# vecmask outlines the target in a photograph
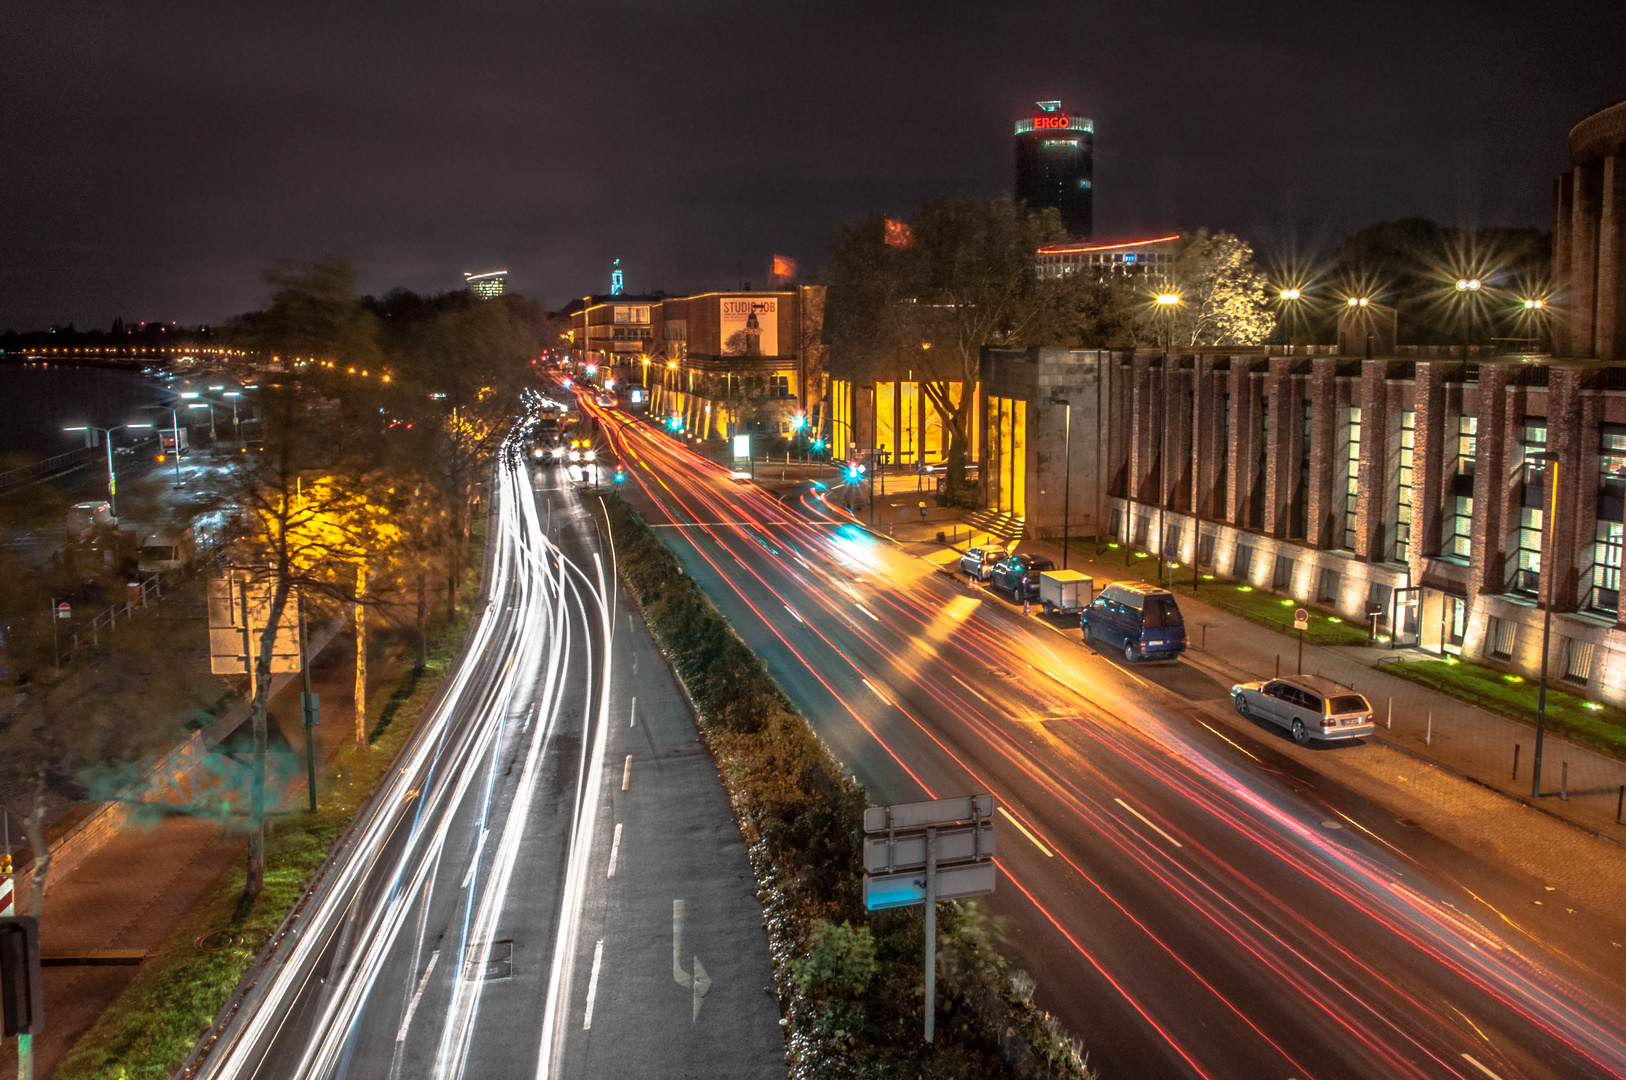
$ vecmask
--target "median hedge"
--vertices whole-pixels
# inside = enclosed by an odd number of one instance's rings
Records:
[[[922,1043],[924,937],[921,911],[866,912],[861,897],[862,814],[869,801],[862,786],[843,768],[661,540],[618,499],[605,505],[620,574],[685,686],[736,812],[763,901],[777,991],[786,1026],[790,1073],[799,1078],[868,1077],[1093,1077],[1081,1046],[1032,1003],[1033,981],[1008,963],[999,950],[1002,926],[972,901],[940,905],[936,1042]]]

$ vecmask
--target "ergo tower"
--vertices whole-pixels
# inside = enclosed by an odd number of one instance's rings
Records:
[[[1060,101],[1037,102],[1038,112],[1032,117],[1018,120],[1015,125],[1015,199],[1036,209],[1054,206],[1060,213],[1063,225],[1073,239],[1088,240],[1093,234],[1093,121],[1063,112]]]

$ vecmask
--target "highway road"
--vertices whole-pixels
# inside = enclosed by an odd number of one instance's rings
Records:
[[[760,989],[769,980],[766,943],[744,853],[726,801],[699,740],[673,677],[615,586],[613,560],[584,496],[561,471],[530,472],[527,434],[535,413],[533,396],[493,469],[483,608],[441,693],[340,845],[189,1075],[232,1078],[585,1077],[638,1075],[626,1056],[640,1054],[646,1075],[679,1074],[674,1064],[728,1061],[707,1075],[758,1077],[784,1070],[777,1007]]]
[[[1001,878],[994,908],[1014,919],[1013,952],[1039,982],[1039,1000],[1084,1038],[1105,1077],[1441,1078],[1626,1076],[1626,975],[1620,926],[1583,924],[1570,931],[1528,925],[1539,884],[1413,828],[1338,783],[1335,750],[1316,771],[1275,750],[1271,734],[1228,723],[1226,689],[1190,663],[1133,667],[1083,646],[1079,635],[965,583],[830,511],[812,484],[778,496],[708,461],[661,430],[582,399],[628,469],[626,496],[662,535],[878,804],[991,790],[1001,802]]]

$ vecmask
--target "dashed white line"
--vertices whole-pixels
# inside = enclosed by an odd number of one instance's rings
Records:
[[[587,993],[583,1030],[590,1030],[599,976],[601,967],[603,947],[603,938],[595,944],[595,953]]]
[[[615,875],[619,846],[622,838],[623,824],[618,822],[615,826],[611,852],[608,863],[607,878],[613,878]]]
[[[956,676],[951,675],[952,679],[978,698],[991,707],[995,707],[992,701],[974,688]]]
[[[874,621],[879,621],[878,617],[871,612],[861,604],[854,604],[858,609]]]
[[[1008,820],[1047,857],[1054,857],[1054,853],[1045,845],[1016,818],[1008,812],[1004,806],[999,806],[999,811]]]
[[[1183,847],[1182,844],[1120,798],[1116,798],[1113,800],[1145,824],[1178,848]]]
[[[435,965],[438,959],[438,950],[432,952],[428,963],[406,1011],[395,1041],[399,1044],[404,1043],[410,1025]]]
[[[631,700],[630,718],[629,727],[636,727],[636,695]]]
[[[799,622],[805,622],[799,614],[792,608],[788,605],[783,605],[788,612]]]
[[[632,762],[632,755],[626,755],[622,785],[620,790],[627,791],[630,783],[630,773]]]
[[[1465,1060],[1493,1080],[1503,1080],[1500,1076],[1468,1053],[1464,1052],[1461,1056]]]
[[[889,705],[893,704],[887,697],[866,678],[861,680],[874,694],[884,702]]]

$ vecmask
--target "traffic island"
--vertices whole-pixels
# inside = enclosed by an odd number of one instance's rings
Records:
[[[937,1031],[932,1045],[922,1042],[924,939],[923,920],[910,909],[866,912],[862,897],[862,844],[867,793],[832,754],[668,548],[625,503],[609,501],[606,512],[621,576],[691,698],[697,721],[733,805],[758,883],[792,1077],[939,1076],[1093,1078],[1082,1045],[1032,1002],[1033,982],[1000,953],[1004,926],[973,901],[943,902],[939,908]]]

